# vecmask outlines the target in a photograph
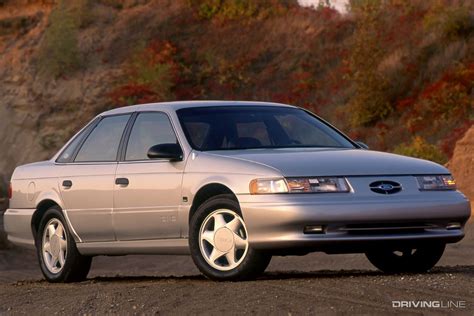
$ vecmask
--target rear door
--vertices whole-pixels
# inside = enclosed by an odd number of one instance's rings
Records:
[[[60,170],[59,187],[66,210],[65,210],[74,229],[83,242],[102,241],[111,241],[115,239],[112,223],[113,195],[115,174],[117,166],[119,147],[128,121],[131,114],[103,117],[82,140],[71,142],[79,142],[77,150],[67,148],[58,159],[58,166]],[[64,160],[70,162],[60,163]]]
[[[184,160],[172,162],[167,159],[156,159],[152,160],[147,157],[148,149],[155,145],[167,143],[177,143],[176,135],[168,115],[162,112],[143,112],[138,114],[131,130],[127,144],[124,151],[123,160],[119,162],[116,173],[116,183],[114,191],[114,204],[113,219],[117,240],[132,240],[170,238],[180,237],[180,229],[178,221],[178,210],[181,200],[181,183],[185,164]]]

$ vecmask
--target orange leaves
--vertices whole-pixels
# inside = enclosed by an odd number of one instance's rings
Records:
[[[178,50],[171,43],[167,41],[163,42],[155,40],[151,42],[141,51],[140,51],[133,56],[132,61],[128,66],[128,71],[130,76],[138,78],[142,75],[141,71],[145,68],[150,68],[152,69],[160,65],[168,65],[173,71],[177,71],[177,63],[173,60]]]
[[[129,83],[120,86],[111,91],[108,95],[110,99],[114,104],[119,105],[124,105],[137,104],[148,103],[156,101],[156,96],[154,92],[150,88],[144,85]]]
[[[123,82],[109,93],[110,100],[116,105],[121,106],[139,103],[155,102],[171,100],[175,98],[174,91],[175,86],[179,79],[180,68],[176,60],[177,49],[170,42],[152,41],[143,49],[134,54],[125,65],[125,74]]]
[[[474,99],[472,94],[474,90],[474,62],[466,65],[462,65],[456,69],[445,73],[440,79],[426,86],[417,96],[411,97],[398,101],[396,108],[402,114],[399,123],[406,127],[410,133],[421,135],[428,139],[438,140],[437,143],[443,154],[447,157],[451,156],[456,142],[474,122],[472,118],[474,114]]]

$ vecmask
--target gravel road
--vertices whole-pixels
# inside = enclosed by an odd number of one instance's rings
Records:
[[[211,282],[200,275],[188,256],[149,256],[95,257],[88,281],[76,284],[50,284],[43,281],[33,252],[15,249],[0,251],[0,314],[103,314],[108,313],[131,314],[220,314],[224,313],[235,314],[248,313],[286,315],[324,313],[350,314],[354,313],[375,314],[439,314],[474,315],[474,222],[467,226],[467,236],[461,243],[449,245],[441,261],[432,272],[426,274],[384,275],[375,270],[362,255],[328,255],[317,253],[299,257],[275,257],[265,275],[256,281],[242,282]],[[444,307],[434,308],[394,308],[392,301],[439,301]],[[454,306],[446,308],[448,304],[466,306],[460,309]]]

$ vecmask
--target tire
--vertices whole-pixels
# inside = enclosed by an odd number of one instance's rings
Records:
[[[36,245],[37,254],[41,270],[47,281],[55,283],[64,282],[76,282],[85,280],[90,269],[92,257],[82,256],[77,249],[76,244],[59,207],[53,206],[47,210],[41,219],[35,241]]]
[[[189,239],[189,245],[193,261],[200,271],[211,280],[226,281],[246,280],[252,279],[263,273],[270,262],[272,256],[256,250],[249,245],[247,231],[241,213],[239,205],[235,200],[232,195],[219,195],[204,202],[197,210],[190,220]],[[216,225],[220,226],[216,231]],[[213,253],[217,255],[212,256]]]
[[[382,249],[372,251],[366,253],[368,260],[378,269],[386,273],[401,273],[405,272],[418,273],[426,272],[435,266],[442,256],[445,248],[445,244],[434,244],[432,245],[428,245],[416,248],[407,248],[398,250]]]

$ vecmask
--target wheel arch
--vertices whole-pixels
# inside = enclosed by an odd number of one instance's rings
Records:
[[[31,221],[31,227],[34,239],[36,239],[40,222],[45,212],[49,209],[54,206],[57,206],[62,212],[62,209],[60,205],[55,201],[49,198],[48,198],[39,202],[36,207],[36,211],[33,214]]]
[[[189,222],[196,211],[202,203],[215,196],[223,194],[230,194],[237,203],[238,201],[236,194],[227,186],[221,183],[213,182],[214,183],[209,183],[201,187],[194,196],[191,207],[189,212],[189,216],[188,221]]]
[[[46,197],[37,203],[36,210],[33,214],[31,221],[31,228],[34,240],[38,232],[40,222],[43,216],[47,210],[54,206],[58,207],[62,214],[65,219],[65,225],[67,225],[74,238],[75,242],[81,242],[80,236],[78,236],[69,219],[61,204],[61,203],[50,197]]]

